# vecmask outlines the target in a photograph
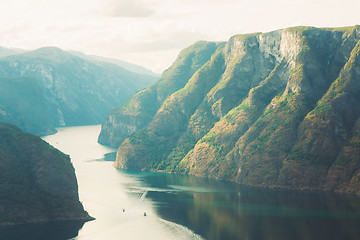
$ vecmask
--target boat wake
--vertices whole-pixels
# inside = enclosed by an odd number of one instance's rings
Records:
[[[190,240],[188,239],[199,240],[205,240],[204,238],[197,234],[192,231],[184,226],[162,219],[158,219],[158,220],[161,224],[165,225],[166,229],[170,230],[174,235],[180,237],[176,239],[184,239]]]
[[[148,190],[145,190],[142,194],[140,198],[140,199],[142,202],[145,198],[148,192]]]

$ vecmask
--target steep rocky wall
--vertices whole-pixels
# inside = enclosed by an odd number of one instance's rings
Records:
[[[359,174],[359,155],[357,155],[357,123],[359,110],[358,87],[360,81],[358,61],[360,33],[360,26],[336,29],[320,29],[308,27],[297,27],[270,32],[235,36],[217,50],[209,60],[190,78],[185,86],[167,98],[147,126],[124,140],[118,151],[114,166],[123,168],[184,173],[230,180],[249,185],[257,186],[342,191],[359,193],[357,181]]]

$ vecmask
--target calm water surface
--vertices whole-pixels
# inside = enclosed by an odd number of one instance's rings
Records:
[[[199,178],[166,174],[137,172],[117,170],[111,166],[115,149],[104,147],[96,143],[101,126],[60,128],[57,134],[43,138],[62,151],[70,155],[77,174],[80,198],[85,208],[96,220],[84,224],[72,223],[59,223],[28,225],[0,231],[0,239],[74,239],[78,240],[89,239],[223,239],[269,240],[306,239],[360,239],[360,202],[358,198],[333,194],[288,192],[251,188]]]

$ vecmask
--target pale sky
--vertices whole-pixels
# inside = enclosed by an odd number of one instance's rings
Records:
[[[360,0],[0,0],[0,46],[27,49],[33,49],[46,46],[56,46],[66,50],[75,50],[90,54],[121,59],[143,66],[155,72],[160,73],[171,65],[181,50],[199,40],[216,41],[226,41],[233,35],[242,33],[263,32],[294,26],[302,25],[320,27],[328,27],[349,26],[360,24]]]

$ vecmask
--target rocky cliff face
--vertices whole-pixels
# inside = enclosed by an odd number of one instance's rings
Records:
[[[23,132],[18,128],[12,125],[0,123],[0,226],[37,222],[61,220],[80,220],[87,221],[92,219],[84,210],[82,205],[79,201],[78,194],[78,187],[74,169],[68,156],[62,153],[45,142],[38,137]]]
[[[225,44],[218,45],[211,58],[194,72],[183,87],[167,97],[149,123],[123,141],[117,153],[116,167],[135,169],[186,173],[235,181],[246,185],[300,189],[331,190],[360,194],[360,158],[358,152],[358,127],[360,104],[359,48],[360,42],[360,26],[336,29],[320,29],[308,27],[299,27],[280,30],[268,33],[261,33],[234,36]],[[113,131],[114,135],[122,141],[127,135],[122,135]],[[138,130],[134,129],[127,134]],[[113,121],[117,120],[115,115]]]
[[[114,64],[81,58],[72,54],[53,47],[48,47],[32,51],[0,58],[0,81],[3,87],[0,96],[0,120],[16,124],[25,130],[40,135],[48,134],[55,131],[54,127],[76,125],[97,124],[102,122],[110,110],[123,102],[132,94],[156,80],[155,76],[143,75],[130,72]]]

